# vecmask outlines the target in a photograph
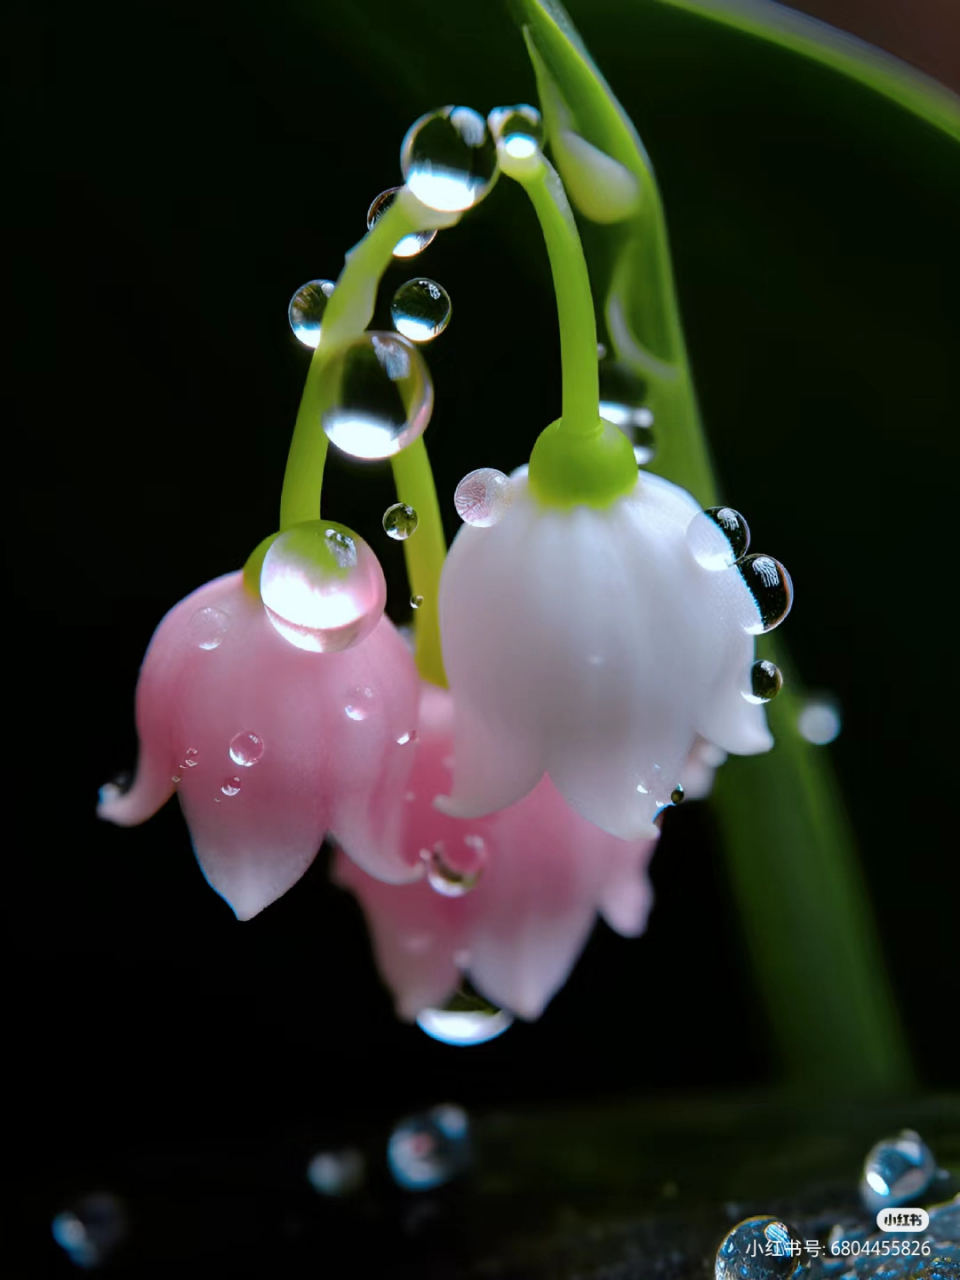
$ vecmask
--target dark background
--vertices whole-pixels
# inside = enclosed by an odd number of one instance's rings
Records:
[[[286,897],[243,926],[202,881],[176,804],[133,831],[97,823],[97,786],[134,762],[133,693],[142,653],[164,611],[200,584],[239,565],[275,523],[283,466],[308,358],[286,325],[286,301],[305,279],[336,275],[376,193],[399,182],[398,145],[416,115],[450,100],[488,109],[536,94],[519,36],[497,6],[355,3],[306,5],[284,4],[89,6],[24,12],[14,33],[13,187],[6,212],[14,278],[8,307],[18,395],[9,433],[7,570],[8,624],[7,1057],[15,1072],[16,1161],[39,1221],[61,1194],[110,1170],[118,1152],[160,1141],[237,1154],[301,1150],[448,1097],[475,1106],[667,1091],[763,1087],[775,1079],[776,1063],[740,939],[708,806],[671,813],[651,870],[658,900],[645,938],[628,943],[600,925],[572,977],[540,1021],[473,1050],[450,1049],[395,1021],[353,900],[327,884],[326,853]],[[831,753],[848,803],[893,980],[924,1088],[956,1086],[953,921],[956,912],[954,667],[948,611],[955,596],[959,148],[930,127],[822,67],[660,6],[570,5],[590,50],[641,132],[660,177],[697,388],[728,500],[747,513],[757,541],[791,568],[798,600],[784,633],[806,683],[838,695],[846,724]],[[427,437],[451,536],[455,481],[477,465],[517,466],[560,407],[556,326],[545,255],[520,193],[502,181],[488,201],[411,265],[393,267],[381,295],[419,271],[442,281],[454,300],[451,328],[428,352],[438,403]],[[330,459],[324,508],[372,541],[402,607],[402,553],[378,528],[392,494],[387,468],[361,469]]]

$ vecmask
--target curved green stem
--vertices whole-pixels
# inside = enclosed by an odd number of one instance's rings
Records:
[[[577,227],[561,181],[555,170],[544,157],[539,165],[509,173],[524,187],[538,217],[548,252],[556,295],[561,339],[562,385],[562,414],[559,431],[593,438],[600,434],[597,340],[593,298],[585,259]]]
[[[415,615],[416,663],[421,676],[435,685],[446,687],[447,683],[442,658],[438,609],[439,583],[445,557],[446,547],[436,489],[424,442],[420,437],[391,460],[398,498],[416,510],[418,517],[417,531],[403,543],[408,577],[412,594],[423,598]]]

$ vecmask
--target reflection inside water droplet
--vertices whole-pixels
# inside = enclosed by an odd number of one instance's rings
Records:
[[[437,211],[458,212],[471,208],[487,195],[497,176],[496,144],[484,118],[471,108],[460,106],[448,106],[423,116],[415,122],[404,138],[401,151],[401,167],[407,186],[422,203]]]
[[[208,606],[197,611],[190,620],[189,630],[193,643],[203,650],[214,650],[221,644],[231,624],[230,615],[218,608]]]
[[[432,341],[444,331],[448,324],[452,313],[452,306],[449,296],[442,286],[427,278],[417,278],[406,282],[395,293],[391,307],[391,315],[395,328],[404,336],[417,343]]]
[[[696,514],[690,522],[686,531],[687,543],[694,558],[701,567],[712,572],[721,571],[734,565],[747,551],[750,540],[749,528],[743,516],[730,507],[712,507]]]
[[[367,331],[339,348],[331,355],[325,367],[325,376],[318,397],[321,425],[331,442],[348,455],[359,459],[374,460],[392,457],[422,434],[429,422],[433,406],[433,385],[424,359],[414,344],[400,334],[374,331]]]
[[[410,258],[416,256],[432,243],[438,233],[434,228],[406,235],[396,245],[393,250],[393,256],[397,258]],[[368,231],[372,229],[392,203],[400,187],[393,187],[382,192],[371,204],[367,214],[366,224]]]
[[[783,678],[778,666],[768,660],[755,661],[749,671],[747,686],[742,692],[743,699],[752,704],[764,704],[772,700],[782,690]]]
[[[439,841],[430,849],[421,849],[420,856],[426,865],[428,882],[435,891],[445,897],[461,897],[472,891],[479,882],[488,861],[488,853],[485,840],[479,834],[467,834],[458,841]]]
[[[329,300],[335,288],[335,282],[323,278],[309,282],[300,287],[291,299],[288,308],[288,318],[293,333],[303,345],[314,349],[318,346],[321,335],[321,323]]]
[[[736,567],[751,593],[756,609],[743,619],[743,629],[749,634],[761,634],[772,630],[782,622],[791,610],[793,599],[793,590],[790,576],[782,564],[768,555],[751,555],[739,561]]]
[[[392,539],[400,541],[405,540],[416,532],[419,522],[418,514],[412,506],[399,502],[389,507],[382,518],[382,524],[385,531]]]
[[[481,468],[467,474],[458,484],[454,497],[455,507],[463,522],[481,528],[491,527],[499,522],[511,504],[512,498],[511,480],[504,473],[492,468]]]

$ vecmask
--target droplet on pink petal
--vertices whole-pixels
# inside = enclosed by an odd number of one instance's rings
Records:
[[[422,849],[420,855],[426,866],[428,884],[438,893],[446,897],[462,897],[474,889],[482,876],[488,860],[487,846],[483,837],[475,834],[467,834],[461,838],[436,842],[430,849]]]
[[[337,652],[351,647],[366,637],[381,619],[386,600],[386,584],[380,564],[370,547],[357,535],[342,526],[326,521],[311,521],[297,525],[280,535],[269,547],[261,570],[260,589],[268,618],[277,631],[294,646],[316,652]]]

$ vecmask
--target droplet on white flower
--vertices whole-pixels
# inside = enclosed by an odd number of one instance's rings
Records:
[[[492,468],[481,468],[470,473],[461,480],[455,492],[454,501],[457,512],[465,523],[478,527],[493,527],[503,516],[511,503],[511,481],[504,473]]]

